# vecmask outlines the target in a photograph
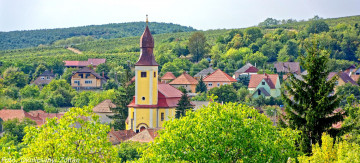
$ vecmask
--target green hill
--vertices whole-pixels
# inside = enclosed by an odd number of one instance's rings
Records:
[[[0,50],[15,49],[31,47],[35,47],[41,45],[49,45],[58,40],[63,40],[69,38],[83,36],[90,36],[96,39],[109,39],[127,37],[136,36],[140,36],[143,31],[146,22],[132,22],[130,23],[117,23],[101,25],[93,25],[78,27],[51,29],[32,30],[24,31],[0,32]],[[154,22],[149,24],[149,26],[152,30],[152,34],[171,33],[182,32],[195,31],[195,29],[191,27],[188,27],[170,23],[158,23]]]

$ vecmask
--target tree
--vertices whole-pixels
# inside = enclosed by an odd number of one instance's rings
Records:
[[[257,41],[255,40],[262,37],[263,37],[263,35],[260,28],[258,27],[249,27],[251,28],[246,28],[245,31],[245,36],[248,36],[250,41],[253,42]]]
[[[95,71],[99,74],[102,75],[103,72],[105,76],[106,75],[109,73],[109,72],[111,68],[110,67],[108,64],[109,63],[103,63],[101,64],[100,64],[97,66]]]
[[[327,23],[325,21],[321,20],[313,20],[315,21],[311,21],[309,26],[307,27],[307,31],[309,34],[312,33],[316,33],[327,32],[329,31],[329,27]]]
[[[329,132],[333,135],[336,135],[336,129],[331,129],[331,125],[343,120],[343,117],[340,112],[336,113],[334,111],[339,105],[341,99],[336,95],[338,94],[331,95],[334,89],[337,78],[335,77],[327,81],[329,71],[327,68],[328,56],[327,52],[319,49],[316,43],[314,43],[311,48],[307,48],[307,54],[300,56],[300,65],[309,73],[303,76],[304,80],[301,80],[297,78],[291,73],[287,81],[284,85],[284,90],[281,95],[285,106],[285,114],[283,117],[288,127],[302,131],[301,135],[300,148],[303,152],[309,154],[311,151],[311,147],[312,143],[321,143],[321,134],[324,132]],[[285,126],[285,123],[281,124]]]
[[[207,87],[205,83],[204,84],[203,79],[201,75],[199,82],[196,86],[196,92],[201,92],[199,93],[206,92],[207,91]]]
[[[264,54],[258,51],[256,53],[252,53],[248,54],[244,57],[244,61],[243,59],[244,64],[247,63],[256,63],[257,66],[260,67],[264,65],[268,59],[268,57],[264,56]]]
[[[345,140],[342,141],[336,140],[334,144],[334,139],[330,137],[331,136],[327,134],[323,134],[322,138],[322,144],[316,143],[313,148],[312,151],[312,156],[300,156],[298,159],[300,163],[317,162],[359,162],[360,160],[360,145],[355,143],[351,143]]]
[[[118,155],[122,162],[134,161],[140,158],[142,151],[146,149],[148,145],[147,143],[143,143],[130,141],[126,141],[121,143],[118,145]]]
[[[65,80],[62,79],[58,80],[53,80],[41,90],[39,98],[46,99],[46,102],[56,107],[59,107],[72,106],[71,101],[73,97],[77,94],[76,90],[73,89]]]
[[[24,88],[20,89],[20,94],[22,98],[37,98],[39,96],[40,92],[40,90],[38,86],[36,85],[26,85]]]
[[[187,112],[186,116],[180,119],[176,119],[165,122],[163,130],[159,131],[159,137],[150,144],[148,149],[144,151],[140,160],[146,162],[286,162],[289,157],[295,158],[299,153],[296,149],[296,141],[298,137],[298,132],[290,129],[277,129],[267,117],[251,107],[244,105],[233,103],[229,103],[222,105],[218,103],[211,103],[207,106],[194,112]]]
[[[192,105],[190,101],[190,99],[187,95],[187,93],[185,89],[183,90],[182,91],[182,95],[178,103],[176,108],[176,112],[175,117],[178,118],[185,116],[186,112],[192,109],[193,106]]]
[[[346,84],[342,86],[338,86],[336,89],[337,94],[342,97],[348,97],[353,94],[356,99],[359,100],[360,100],[360,90],[358,85],[354,85],[351,83],[346,83]],[[347,104],[346,100],[342,100],[340,103],[340,106],[345,106]]]
[[[358,144],[360,144],[360,109],[358,101],[354,96],[353,94],[346,99],[348,103],[345,107],[345,112],[346,110],[347,115],[341,127],[344,128],[344,132],[346,136],[346,139],[350,142],[354,142]]]
[[[16,139],[16,144],[22,142],[23,140],[24,135],[25,137],[25,133],[24,131],[26,126],[35,126],[36,124],[35,122],[30,119],[26,118],[22,120],[16,119],[8,120],[4,122],[2,122],[3,124],[2,123],[3,128],[3,132],[8,136],[13,137]]]
[[[193,61],[197,62],[202,59],[202,58],[207,51],[207,46],[206,39],[205,35],[201,32],[195,32],[190,36],[188,44],[189,51],[193,56]]]
[[[36,69],[34,73],[32,75],[32,79],[35,79],[40,75],[46,70],[46,67],[42,64],[40,64]]]
[[[80,93],[79,92],[78,96],[74,96],[71,101],[71,104],[76,107],[83,107],[88,105],[92,96],[93,96],[94,92],[90,91],[84,91]]]
[[[70,110],[64,114],[61,119],[54,118],[46,120],[48,122],[38,128],[34,127],[27,128],[25,137],[24,138],[24,143],[26,147],[22,149],[22,155],[20,159],[31,158],[43,159],[62,160],[65,158],[75,159],[79,161],[90,162],[118,162],[117,149],[108,141],[107,134],[110,130],[109,126],[101,124],[98,116],[92,113],[92,107],[85,107],[83,108],[70,108]]]
[[[19,68],[14,67],[10,67],[6,69],[3,74],[4,82],[5,85],[15,85],[15,86],[20,88],[24,87],[27,83],[28,78],[26,74],[18,69]]]
[[[71,82],[71,78],[73,74],[72,72],[78,70],[77,68],[67,68],[63,74],[61,78],[65,80],[70,84]]]
[[[22,105],[24,111],[28,112],[32,110],[44,110],[44,104],[43,100],[39,100],[31,98],[27,98],[29,99],[24,99],[21,101],[21,105]]]
[[[238,101],[241,102],[245,102],[246,96],[249,95],[249,92],[247,88],[243,87],[241,88],[237,91]]]
[[[223,86],[213,88],[208,91],[208,95],[214,95],[218,97],[216,100],[218,102],[225,102],[223,103],[229,102],[233,102],[237,101],[237,93],[235,89],[234,89],[232,85],[221,85]]]

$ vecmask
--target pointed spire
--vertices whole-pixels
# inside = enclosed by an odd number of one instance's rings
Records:
[[[140,39],[140,46],[141,50],[140,57],[135,66],[158,66],[158,65],[155,60],[155,58],[153,52],[154,44],[154,40],[148,27],[148,17],[146,14],[146,25],[145,30]]]
[[[146,26],[148,26],[148,15],[146,13]]]

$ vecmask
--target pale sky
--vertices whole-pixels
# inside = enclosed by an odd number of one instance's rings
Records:
[[[145,21],[145,15],[149,14],[149,21],[164,22],[190,26],[201,30],[231,28],[242,28],[256,25],[269,17],[277,19],[287,19],[291,18],[299,20],[312,18],[315,15],[325,18],[330,18],[347,16],[360,15],[360,0],[0,0],[0,31],[26,30],[33,29],[46,29],[78,26],[141,21]]]

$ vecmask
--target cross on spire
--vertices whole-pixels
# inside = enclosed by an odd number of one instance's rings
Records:
[[[148,14],[146,14],[146,26],[148,26]]]

